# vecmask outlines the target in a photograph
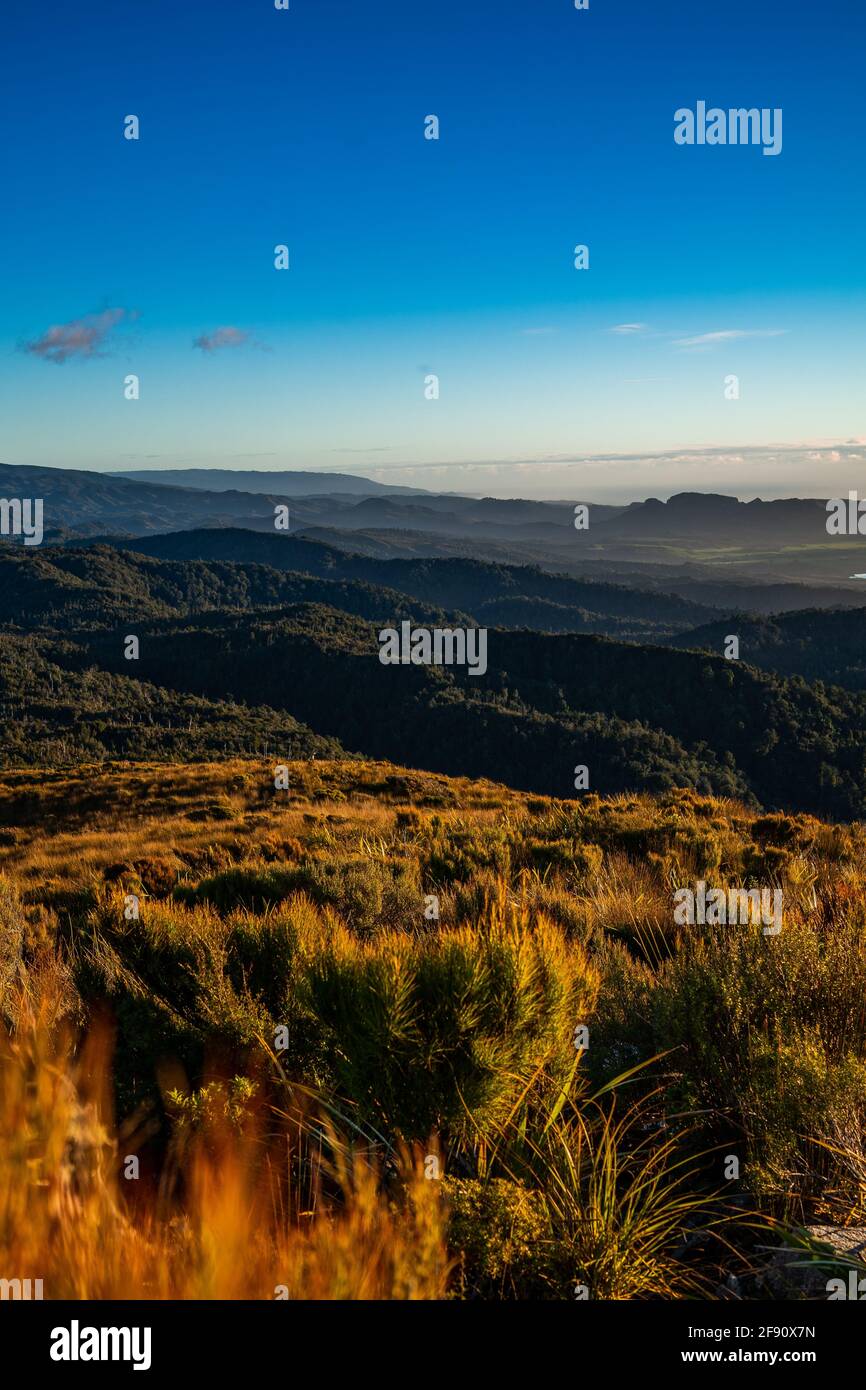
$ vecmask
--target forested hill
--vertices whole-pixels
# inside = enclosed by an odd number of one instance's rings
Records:
[[[294,603],[318,602],[372,621],[390,621],[394,616],[428,624],[468,615],[447,614],[442,608],[361,580],[340,577],[318,578],[305,573],[284,572],[262,564],[190,561],[163,561],[102,545],[83,548],[46,547],[37,551],[0,545],[0,624],[12,624],[24,631],[37,631],[56,626],[103,625],[117,622],[218,610],[247,610],[281,607]]]
[[[810,681],[821,681],[859,691],[866,690],[866,607],[840,610],[808,610],[763,617],[752,614],[741,614],[721,622],[704,625],[693,631],[670,639],[670,645],[685,648],[700,648],[722,653],[727,635],[736,633],[740,643],[739,658],[762,668],[784,675],[799,675]]]
[[[683,631],[716,618],[718,610],[676,595],[631,588],[623,585],[548,573],[534,566],[499,564],[459,557],[426,559],[382,559],[349,553],[324,543],[296,537],[231,528],[180,532],[133,541],[116,542],[127,549],[163,560],[191,560],[265,564],[276,570],[290,570],[327,579],[349,579],[404,592],[427,603],[471,613],[480,624],[533,625],[533,620],[549,618],[551,630],[570,630],[569,623],[577,624],[574,630],[584,630],[580,614],[593,614],[647,628],[647,635],[660,630]]]
[[[287,735],[312,754],[317,747],[376,756],[434,771],[488,777],[519,788],[563,796],[575,793],[575,767],[588,767],[590,789],[607,792],[689,786],[778,809],[798,809],[847,820],[866,813],[866,695],[757,669],[756,660],[857,683],[863,613],[791,614],[768,622],[745,618],[695,626],[694,606],[683,599],[472,560],[373,561],[290,537],[254,536],[254,551],[280,565],[237,559],[251,544],[249,533],[204,533],[205,547],[234,558],[160,558],[112,546],[0,547],[0,693],[4,720],[17,732],[5,751],[5,764],[133,753],[140,744],[151,757],[279,748]],[[424,627],[480,626],[487,630],[487,670],[473,675],[464,667],[385,666],[379,661],[378,632],[403,621]],[[731,632],[741,632],[741,660],[673,647],[715,642]],[[202,548],[202,536],[160,538],[181,550]],[[128,635],[140,638],[137,660],[124,655]]]
[[[28,548],[0,544],[0,623],[16,622],[23,631],[37,630],[48,625],[89,624],[226,609],[272,608],[300,602],[318,602],[373,621],[404,617],[429,625],[449,620],[553,632],[585,632],[638,641],[654,640],[694,628],[717,611],[675,596],[549,574],[530,566],[495,565],[468,559],[434,560],[376,560],[350,555],[321,543],[238,531],[239,546],[228,532],[205,532],[203,544],[192,544],[186,533],[160,538],[156,549],[182,552],[174,559],[149,554],[150,542]],[[204,550],[203,558],[189,558],[186,550]]]
[[[115,674],[82,659],[82,649],[57,637],[23,637],[0,632],[0,723],[3,729],[0,763],[1,768],[38,767],[50,778],[52,769],[123,759],[149,759],[195,763],[228,756],[268,754],[276,758],[338,758],[346,756],[337,739],[321,736],[286,713],[260,703],[250,705],[227,698],[206,698],[140,678],[132,662]]]
[[[139,623],[140,651],[134,675],[160,688],[280,710],[352,750],[432,770],[490,777],[516,787],[559,795],[573,794],[575,765],[588,766],[591,788],[604,792],[688,785],[719,794],[737,795],[770,808],[798,809],[852,819],[863,815],[866,756],[866,696],[779,678],[722,658],[579,636],[489,630],[486,674],[470,676],[465,667],[390,666],[380,663],[377,626],[317,605],[298,605],[279,613],[256,615],[221,614]],[[123,655],[123,631],[79,633],[56,654],[57,663],[75,671],[92,667],[128,675],[133,665]]]

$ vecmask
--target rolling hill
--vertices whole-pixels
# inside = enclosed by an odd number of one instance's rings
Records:
[[[61,625],[65,629],[80,624],[100,626],[120,621],[224,609],[250,611],[313,601],[371,620],[390,621],[394,615],[422,623],[441,623],[450,616],[441,608],[365,581],[339,577],[318,578],[305,573],[279,570],[264,564],[241,564],[218,561],[164,561],[104,544],[82,548],[48,547],[28,551],[21,547],[0,547],[0,621],[28,632]],[[450,615],[456,622],[460,613]]]
[[[376,495],[425,495],[424,489],[385,484],[351,474],[302,470],[249,470],[192,468],[188,469],[159,469],[117,470],[111,475],[119,478],[148,483],[216,492],[229,490],[286,497],[319,496],[330,494],[371,496]]]
[[[695,604],[679,596],[647,592],[600,581],[585,581],[566,575],[551,575],[536,567],[492,564],[468,558],[385,560],[350,553],[304,538],[226,528],[219,530],[192,531],[129,542],[129,548],[157,559],[223,561],[238,563],[263,562],[277,570],[292,570],[321,577],[351,579],[405,593],[424,602],[473,614],[477,621],[507,623],[507,612],[522,626],[529,612],[496,608],[497,604],[525,600],[537,605],[536,618],[549,614],[554,630],[586,630],[587,620],[614,619],[610,630],[622,635],[645,636],[687,628],[715,616],[712,608]]]
[[[736,615],[725,621],[704,625],[691,632],[667,639],[670,646],[721,652],[727,634],[736,634],[740,641],[740,659],[760,668],[786,676],[799,676],[809,681],[820,681],[858,691],[866,689],[866,607],[841,610],[811,610],[760,617],[746,613]]]
[[[261,614],[211,612],[188,618],[148,620],[114,629],[79,630],[64,643],[52,646],[52,660],[63,669],[128,675],[174,692],[277,710],[354,751],[444,773],[494,778],[514,787],[560,796],[574,795],[574,767],[588,766],[591,788],[605,793],[687,786],[712,794],[737,796],[751,803],[855,819],[866,810],[866,697],[837,689],[820,689],[701,653],[619,643],[599,637],[498,630],[488,632],[486,673],[469,675],[465,667],[383,666],[379,660],[378,625],[319,605],[302,604]],[[140,658],[132,664],[124,656],[125,637],[131,629],[140,640]]]

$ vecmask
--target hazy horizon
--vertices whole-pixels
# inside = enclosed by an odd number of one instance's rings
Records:
[[[583,501],[614,506],[654,497],[664,501],[682,492],[735,496],[741,501],[794,498],[823,500],[844,495],[856,487],[866,461],[866,442],[851,440],[832,448],[819,445],[760,450],[715,451],[688,451],[652,456],[609,456],[571,461],[478,461],[462,464],[388,465],[378,468],[348,463],[330,466],[280,463],[203,462],[193,457],[157,461],[126,458],[104,467],[70,464],[17,462],[17,466],[50,467],[113,475],[137,472],[205,471],[270,473],[303,472],[353,476],[375,482],[416,488],[431,493],[546,501]],[[775,467],[781,476],[760,486],[736,477],[706,475],[757,456],[765,468]],[[598,478],[598,471],[613,464],[629,465],[633,482],[617,484]],[[700,479],[694,475],[699,467],[703,470]]]

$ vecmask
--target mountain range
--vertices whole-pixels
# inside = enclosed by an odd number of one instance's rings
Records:
[[[536,566],[550,572],[675,593],[699,603],[765,612],[860,602],[864,582],[857,577],[866,567],[866,537],[827,536],[825,503],[817,498],[743,502],[717,494],[681,493],[664,502],[652,497],[623,507],[573,501],[546,502],[426,493],[341,474],[202,470],[145,470],[122,474],[0,465],[0,497],[42,497],[46,539],[72,542],[103,535],[132,538],[195,529],[235,528],[274,533],[275,508],[288,506],[290,533],[324,541],[336,548],[382,558],[471,557],[495,563]],[[587,506],[588,527],[575,529],[575,506]]]

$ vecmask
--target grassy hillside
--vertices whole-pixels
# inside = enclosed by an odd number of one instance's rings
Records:
[[[9,1038],[0,1048],[2,1134],[28,1133],[26,1147],[0,1141],[0,1256],[9,1267],[38,1270],[50,1296],[272,1297],[278,1284],[303,1297],[573,1297],[576,1283],[596,1297],[768,1296],[762,1251],[811,1221],[862,1222],[866,1104],[865,832],[801,817],[771,816],[687,792],[562,802],[369,761],[292,763],[288,790],[275,787],[273,763],[248,760],[206,765],[113,764],[64,773],[11,772],[0,777],[0,1010]],[[722,887],[777,886],[784,894],[784,930],[768,938],[758,924],[680,927],[673,917],[673,889],[701,879]]]

